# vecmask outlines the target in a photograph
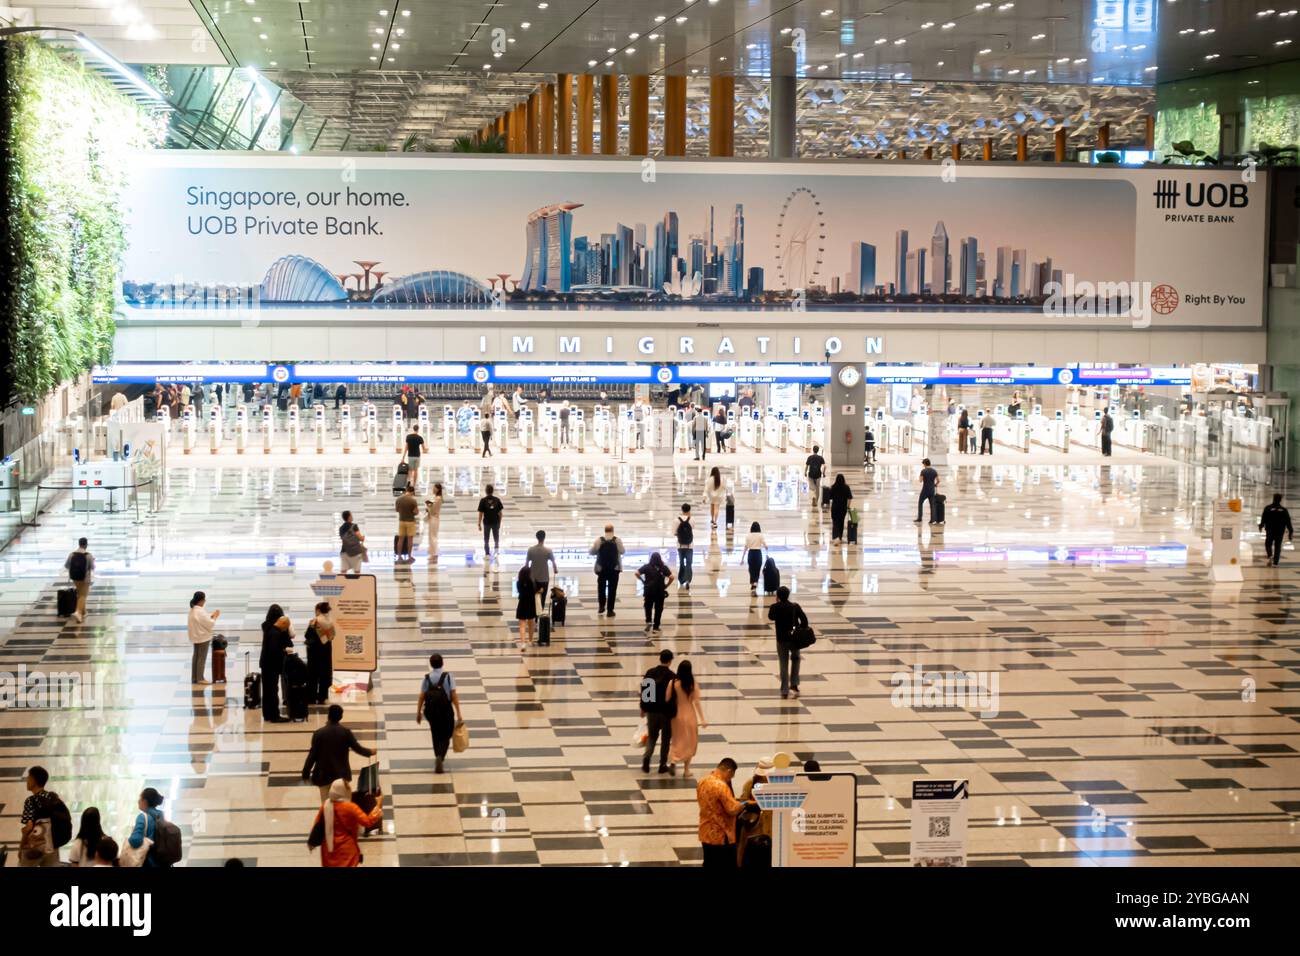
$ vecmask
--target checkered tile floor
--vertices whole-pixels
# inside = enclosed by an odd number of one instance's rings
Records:
[[[1300,583],[1292,550],[1277,570],[1265,566],[1252,523],[1244,586],[1214,589],[1205,563],[1213,502],[1239,494],[1254,515],[1274,489],[1226,471],[1167,465],[1040,466],[955,460],[944,469],[949,514],[942,533],[914,524],[914,468],[889,465],[849,475],[862,511],[860,547],[831,547],[828,516],[811,506],[796,466],[735,466],[738,526],[734,534],[697,519],[695,586],[669,597],[661,638],[646,636],[631,576],[624,576],[617,618],[597,620],[588,545],[610,519],[628,545],[633,567],[653,548],[671,554],[671,518],[682,501],[700,502],[705,469],[690,462],[565,466],[467,462],[430,473],[451,488],[431,560],[425,535],[414,567],[395,568],[381,546],[371,549],[380,592],[381,662],[369,699],[344,700],[347,723],[379,752],[389,802],[382,834],[365,841],[366,864],[693,864],[699,862],[693,780],[643,773],[629,742],[637,721],[636,682],[663,646],[694,662],[708,720],[693,775],[730,755],[742,764],[738,787],[758,759],[782,750],[858,776],[858,864],[906,864],[911,780],[926,776],[970,779],[970,861],[977,865],[1300,864],[1300,634],[1292,604]],[[351,507],[376,546],[395,528],[387,467],[186,467],[172,468],[166,506],[137,525],[131,515],[86,517],[57,508],[0,556],[0,671],[76,671],[103,678],[104,713],[15,709],[0,715],[0,839],[15,845],[26,766],[41,762],[73,811],[98,805],[111,835],[125,836],[140,788],[156,785],[187,834],[187,864],[316,865],[304,842],[319,798],[298,776],[311,731],[324,720],[267,726],[239,700],[246,649],[256,658],[260,622],[270,602],[283,604],[301,634],[314,603],[308,584],[334,551],[339,510]],[[781,701],[765,597],[751,597],[739,545],[755,519],[820,638],[804,659],[801,699]],[[537,527],[547,529],[570,594],[569,618],[552,647],[521,652],[514,638],[514,576]],[[473,745],[435,778],[427,731],[413,722],[418,684],[431,651],[442,651],[457,678]],[[894,706],[892,675],[913,669],[996,673],[996,715],[962,707]],[[231,642],[228,687],[190,688],[184,615],[193,590],[205,589]],[[80,533],[89,535],[99,568],[84,626],[56,618],[54,598],[62,561]],[[501,561],[484,568],[473,508],[485,480],[503,489],[506,512]]]

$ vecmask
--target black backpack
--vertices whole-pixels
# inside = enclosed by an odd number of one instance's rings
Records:
[[[156,862],[166,866],[171,866],[181,861],[183,852],[181,831],[177,825],[171,821],[161,818],[157,823],[155,830],[155,841],[150,851]]]
[[[604,539],[598,549],[597,562],[602,572],[612,572],[618,568],[619,559],[617,543],[615,539]]]
[[[80,582],[85,580],[88,567],[87,557],[85,553],[79,551],[73,553],[70,558],[69,565],[69,576],[71,580]]]
[[[690,546],[693,542],[693,528],[689,520],[685,520],[679,516],[676,531],[676,536],[678,544],[683,547]]]
[[[59,848],[67,844],[73,838],[71,813],[66,805],[56,794],[48,793],[48,800],[46,805],[49,812],[49,818],[51,825],[51,837],[54,848]]]
[[[434,686],[430,688],[425,697],[424,715],[431,727],[450,727],[454,725],[454,713],[450,696],[443,687],[448,675],[444,672]]]

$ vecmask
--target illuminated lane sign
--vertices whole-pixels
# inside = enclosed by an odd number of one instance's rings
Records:
[[[597,364],[497,363],[492,370],[492,380],[496,382],[591,383],[609,382],[614,383],[649,383],[655,380],[655,367],[648,364],[637,365],[621,364]]]
[[[676,380],[684,382],[755,384],[800,382],[810,384],[825,384],[830,381],[831,373],[830,365],[773,364],[769,365],[734,366],[718,365],[679,365],[676,369]]]
[[[291,371],[292,379],[299,382],[356,383],[465,382],[470,381],[470,367],[465,364],[364,363],[304,363],[293,366]]]
[[[1111,385],[1191,385],[1192,368],[1161,367],[1157,368],[1086,368],[1025,366],[1007,367],[953,366],[910,364],[891,365],[874,364],[866,366],[866,381],[870,384],[966,384],[1106,386]]]
[[[272,379],[271,367],[264,363],[125,363],[104,367],[96,367],[92,372],[92,380],[96,383],[146,384],[178,382],[203,382],[210,381],[233,382],[263,382]]]

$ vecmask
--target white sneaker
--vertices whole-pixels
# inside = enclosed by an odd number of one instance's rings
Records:
[[[798,689],[791,689],[790,694],[793,698],[798,699],[800,695]]]

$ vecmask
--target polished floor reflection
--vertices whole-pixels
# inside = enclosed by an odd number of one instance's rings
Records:
[[[1300,864],[1300,680],[1300,639],[1291,604],[1300,583],[1294,550],[1267,568],[1251,520],[1275,489],[1238,470],[1183,467],[1137,456],[1112,464],[950,458],[943,470],[949,511],[942,531],[915,524],[916,465],[890,462],[848,473],[862,517],[859,547],[835,546],[795,463],[658,461],[648,455],[630,463],[457,462],[424,469],[449,490],[436,538],[423,532],[414,565],[393,567],[391,463],[173,462],[161,510],[136,522],[132,514],[87,516],[56,507],[0,556],[0,671],[72,671],[103,679],[102,713],[61,709],[10,710],[0,716],[2,840],[15,846],[26,765],[43,763],[72,811],[98,805],[110,835],[125,836],[140,788],[155,785],[187,835],[187,864],[316,865],[304,844],[319,797],[298,775],[319,710],[304,724],[266,725],[239,700],[247,650],[256,662],[260,623],[270,602],[282,604],[302,634],[314,599],[308,584],[336,552],[337,513],[350,507],[369,536],[380,595],[381,665],[369,696],[347,695],[345,722],[379,752],[389,802],[382,834],[364,842],[366,864],[691,864],[699,862],[693,780],[643,773],[630,741],[637,719],[637,679],[664,646],[693,661],[710,726],[700,734],[699,772],[730,755],[746,780],[757,760],[781,749],[858,776],[858,864],[907,864],[910,781],[921,776],[970,778],[970,860],[977,865]],[[656,548],[673,562],[672,517],[684,500],[697,511],[695,586],[670,593],[661,638],[646,635],[630,576],[625,576],[616,619],[597,619],[589,544],[609,520],[628,544],[630,566]],[[740,546],[751,521],[759,521],[779,567],[820,636],[804,660],[801,698],[781,700],[766,598],[750,595]],[[537,528],[546,528],[570,596],[568,622],[550,648],[520,650],[514,633],[514,576]],[[426,729],[413,720],[420,679],[431,651],[443,652],[457,678],[473,744],[436,777]],[[892,702],[895,673],[922,671],[997,674],[996,711]],[[191,688],[184,614],[193,590],[204,589],[230,642],[229,687]],[[1243,586],[1214,588],[1206,568],[1213,503],[1237,495],[1245,500],[1250,555]],[[56,617],[54,594],[66,553],[86,533],[98,566],[84,626]],[[506,507],[500,560],[484,564],[474,507],[484,482],[494,481]],[[701,489],[715,462],[735,484],[737,528],[710,531]]]

